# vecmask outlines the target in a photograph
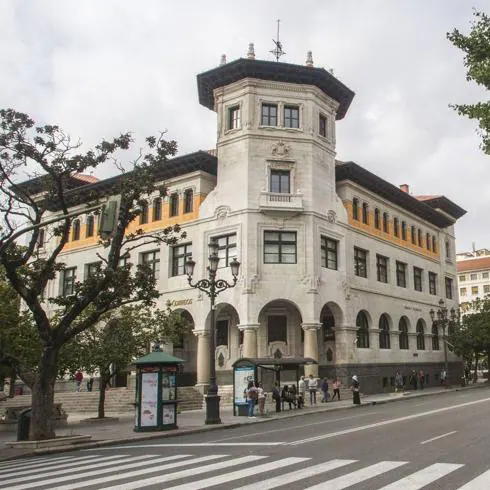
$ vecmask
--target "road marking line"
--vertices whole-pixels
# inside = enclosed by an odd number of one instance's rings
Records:
[[[418,490],[448,474],[460,468],[465,465],[459,464],[454,464],[436,463],[412,474],[393,483],[383,487],[379,490]],[[488,488],[488,480],[487,484],[486,488]]]
[[[252,456],[246,456],[210,465],[193,468],[164,475],[160,475],[152,478],[130,482],[129,483],[116,485],[112,487],[104,487],[104,490],[132,490],[147,487],[151,485],[168,482],[182,478],[190,477],[201,474],[234,466],[250,463],[266,458],[266,456]]]
[[[29,457],[21,459],[17,459],[8,461],[0,462],[0,468],[12,467],[19,466],[25,464],[38,463],[49,460],[53,460],[55,458],[52,456],[50,457]],[[73,459],[73,456],[66,456],[58,458],[56,459]]]
[[[284,442],[247,442],[239,443],[241,442],[233,443],[220,443],[210,442],[208,443],[179,443],[169,444],[161,443],[163,444],[134,445],[114,446],[103,448],[93,449],[95,450],[106,449],[104,450],[121,449],[148,448],[175,447],[238,447],[242,446],[246,447],[251,446],[275,446],[284,445]]]
[[[324,463],[304,468],[298,471],[292,472],[268,479],[257,482],[234,489],[236,490],[254,490],[265,489],[269,490],[274,488],[308,478],[357,462],[357,460],[343,460],[335,459]]]
[[[250,476],[252,476],[296,464],[309,460],[311,458],[292,457],[287,458],[240,470],[225,474],[220,475],[190,483],[168,488],[167,490],[198,490],[244,478]]]
[[[469,406],[490,401],[489,397],[483,399],[450,406],[410,415],[387,420],[370,424],[363,426],[359,426],[335,432],[287,443],[289,445],[296,445],[308,443],[339,436],[384,426],[418,418]]]
[[[339,477],[329,480],[326,484],[325,482],[309,487],[304,490],[324,490],[328,487],[328,490],[341,490],[356,484],[375,477],[406,464],[408,462],[386,461],[381,462]]]
[[[27,478],[23,476],[7,481],[2,480],[2,485],[7,483],[10,484],[23,482],[19,485],[6,487],[2,486],[2,490],[22,490],[30,488],[37,488],[41,482],[37,481],[26,483],[26,480],[38,479],[62,474],[65,476],[60,476],[53,478],[42,480],[42,485],[47,485],[72,480],[77,478],[82,479],[106,473],[114,472],[121,468],[127,469],[141,466],[147,464],[153,464],[157,462],[170,461],[187,457],[190,455],[176,455],[163,458],[158,458],[150,459],[151,457],[147,455],[132,457],[121,459],[117,462],[120,466],[116,466],[114,461],[110,461],[89,466],[91,471],[67,474],[63,469],[55,472],[49,472],[45,474],[38,474]],[[111,466],[108,468],[97,469],[92,471],[93,468],[99,468],[103,466]],[[122,465],[120,463],[131,463]]]
[[[459,490],[488,490],[489,486],[490,476],[490,470],[488,470],[458,489]]]
[[[42,461],[31,459],[33,458],[27,459],[23,459],[24,463],[20,463],[16,459],[16,463],[9,466],[0,466],[0,474],[5,472],[14,470],[21,467],[26,468],[36,467],[44,465],[53,464],[54,461],[58,462],[66,462],[73,461],[76,459],[72,456],[68,457],[43,459]],[[92,458],[95,456],[86,456],[82,458],[85,459]]]
[[[454,434],[458,432],[457,431],[453,431],[434,437],[430,439],[424,441],[419,444],[423,445],[431,442],[445,437]]]
[[[181,461],[173,462],[169,464],[159,465],[130,472],[120,472],[115,474],[93,479],[90,479],[85,482],[78,482],[56,487],[50,490],[77,490],[84,487],[100,484],[105,484],[128,478],[148,475],[149,473],[168,470],[185,466],[207,462],[226,457],[226,455],[210,455]],[[117,485],[110,488],[122,488],[122,485]],[[71,479],[77,479],[77,474],[76,476]]]

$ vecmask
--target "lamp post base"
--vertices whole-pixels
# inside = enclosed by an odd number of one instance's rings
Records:
[[[220,397],[216,394],[209,394],[205,396],[206,411],[206,415],[205,424],[208,425],[212,425],[221,424],[220,413]]]

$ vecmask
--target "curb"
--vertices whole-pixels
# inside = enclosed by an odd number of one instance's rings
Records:
[[[191,435],[219,430],[224,430],[262,423],[266,423],[281,420],[285,420],[312,414],[340,411],[397,402],[412,399],[439,395],[452,392],[465,391],[476,389],[489,388],[489,383],[481,383],[481,384],[464,387],[450,388],[436,392],[422,393],[418,393],[414,396],[410,396],[412,392],[410,392],[405,396],[389,398],[377,401],[376,400],[363,402],[360,406],[354,405],[320,408],[314,411],[308,412],[297,412],[278,417],[259,419],[253,422],[240,422],[200,427],[193,429],[177,429],[177,432],[158,432],[136,437],[129,437],[117,439],[109,439],[98,441],[82,443],[75,445],[36,449],[27,453],[12,455],[5,457],[0,457],[0,461],[5,461],[38,456],[56,454],[84,449],[91,449],[116,445],[132,443],[136,441],[144,441],[156,439],[161,439]]]

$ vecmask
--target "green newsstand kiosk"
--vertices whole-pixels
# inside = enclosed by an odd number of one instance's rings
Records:
[[[160,351],[155,351],[135,361],[136,368],[135,421],[134,431],[157,431],[168,430],[177,428],[177,388],[176,377],[180,365],[186,361]]]

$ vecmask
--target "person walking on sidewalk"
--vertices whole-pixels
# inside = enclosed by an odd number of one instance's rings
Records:
[[[403,391],[403,377],[400,372],[401,371],[397,371],[395,377],[395,392],[402,391]]]
[[[417,390],[417,374],[415,370],[412,370],[412,372],[409,379],[409,383],[412,387],[413,390]]]
[[[263,388],[263,387],[262,383],[259,383],[258,386],[257,390],[258,394],[258,398],[259,414],[264,417],[265,411],[265,406],[266,394]]]
[[[321,389],[323,396],[321,401],[322,403],[326,403],[328,400],[328,381],[326,377],[322,379],[321,385]]]
[[[280,387],[279,382],[276,381],[272,390],[272,397],[275,402],[275,410],[278,414],[281,410],[281,398]]]
[[[420,370],[419,375],[419,379],[420,389],[422,390],[424,389],[425,379],[425,375],[423,370]]]
[[[334,400],[336,395],[337,395],[339,402],[340,400],[340,394],[341,380],[340,382],[339,378],[335,378],[335,380],[332,385],[333,389],[332,401]]]
[[[298,384],[298,408],[304,408],[306,389],[306,383],[304,379],[304,376],[301,376],[301,377]]]
[[[81,387],[83,379],[83,375],[81,371],[79,370],[78,370],[75,375],[76,387],[76,391],[79,392],[81,391]]]
[[[357,375],[353,375],[352,378],[352,384],[351,386],[353,394],[353,404],[357,405],[361,405],[360,398],[360,384]]]
[[[249,381],[248,386],[246,391],[246,395],[248,407],[248,417],[251,418],[255,418],[254,413],[255,401],[256,403],[257,397],[257,389],[254,385],[254,381]]]
[[[308,386],[310,397],[310,404],[311,406],[315,404],[316,406],[316,394],[318,387],[318,379],[313,376],[314,375],[310,373],[308,381]]]

